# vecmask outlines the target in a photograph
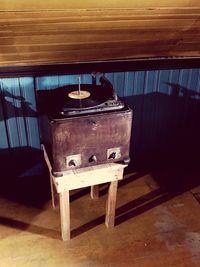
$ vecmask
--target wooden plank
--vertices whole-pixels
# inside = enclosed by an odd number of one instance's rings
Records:
[[[159,43],[155,42],[150,42],[150,41],[146,43],[145,47],[140,47],[140,43],[134,43],[130,42],[130,45],[128,45],[113,47],[112,54],[109,46],[105,47],[103,51],[99,48],[94,49],[95,43],[92,48],[78,49],[74,49],[69,52],[63,50],[55,51],[53,56],[52,51],[32,52],[34,57],[27,52],[21,52],[2,55],[0,55],[0,60],[3,65],[3,62],[18,62],[16,61],[23,62],[42,62],[49,59],[49,62],[61,62],[65,59],[72,63],[75,59],[78,62],[90,60],[96,61],[96,52],[101,53],[101,59],[106,59],[106,58],[110,59],[114,58],[119,59],[133,58],[137,56],[146,55],[146,56],[151,55],[158,55],[162,52],[165,47],[165,43],[161,40]],[[178,44],[180,47],[182,43],[177,40],[175,41],[171,41],[168,45],[168,50],[164,50],[169,54],[174,51],[177,51],[177,54],[181,54],[182,51],[186,52],[190,51],[195,53],[194,48],[199,47],[199,43],[187,43],[183,44],[183,49],[179,51]],[[148,45],[150,46],[147,52]],[[123,50],[126,49],[126,51]]]
[[[106,213],[105,224],[107,228],[112,228],[114,227],[115,219],[115,211],[116,203],[117,191],[118,181],[114,181],[110,183],[109,188],[107,201],[106,208]]]
[[[63,190],[65,191],[60,192],[59,196],[60,200],[60,209],[61,227],[61,233],[63,241],[71,240],[70,239],[70,208],[69,191],[67,190]]]
[[[127,5],[121,1],[109,1],[99,5],[93,2],[87,2],[75,4],[68,0],[59,10],[60,1],[58,5],[53,1],[47,1],[43,10],[43,4],[35,3],[28,1],[21,6],[21,1],[12,1],[11,11],[6,11],[9,6],[5,1],[0,3],[0,62],[1,66],[10,66],[46,64],[73,63],[108,60],[129,59],[149,57],[192,56],[199,56],[199,50],[197,47],[200,43],[200,4],[196,1],[165,1],[158,4],[153,0],[147,3],[131,1]],[[56,8],[53,9],[54,4]]]
[[[130,30],[134,29],[138,31],[142,29],[145,30],[150,29],[159,31],[159,29],[176,29],[176,27],[184,28],[188,30],[196,27],[198,28],[200,23],[199,20],[200,16],[194,16],[191,18],[174,18],[170,19],[166,18],[158,17],[146,19],[139,18],[137,19],[132,19],[128,18],[124,20],[119,19],[115,20],[115,19],[94,21],[78,22],[70,22],[63,20],[58,22],[54,20],[52,21],[34,22],[34,20],[21,22],[18,24],[14,22],[0,22],[0,25],[3,24],[0,28],[1,32],[9,32],[15,34],[15,32],[18,34],[28,33],[33,31],[40,30],[48,33],[57,30],[58,32],[62,32],[74,34],[76,31],[80,32],[85,30],[85,34],[95,31],[96,34],[100,33],[104,31],[111,31],[122,30],[127,33]],[[42,34],[38,31],[38,35]]]
[[[156,7],[154,8],[163,7],[183,7],[196,6],[200,6],[199,0],[162,0],[158,2],[157,0],[140,1],[136,0],[129,0],[125,1],[121,0],[104,0],[97,2],[98,1],[88,0],[83,1],[79,0],[75,1],[71,0],[66,1],[64,0],[57,1],[53,0],[39,1],[15,0],[1,0],[0,6],[0,10],[35,10],[58,9],[69,9],[102,8],[143,8]]]
[[[95,50],[102,49],[102,55],[107,48],[111,48],[115,49],[121,45],[125,47],[129,46],[133,46],[139,44],[141,48],[146,49],[146,44],[141,45],[140,37],[146,42],[151,43],[163,43],[168,42],[168,45],[173,44],[176,42],[190,42],[191,44],[200,42],[198,40],[200,34],[200,30],[196,31],[187,31],[179,33],[178,31],[176,35],[174,35],[173,31],[163,31],[162,33],[156,32],[152,35],[141,33],[136,32],[133,39],[129,34],[121,34],[121,38],[117,33],[111,36],[105,32],[105,38],[102,37],[95,41],[92,38],[92,36],[84,39],[84,34],[79,34],[80,41],[78,43],[69,36],[63,35],[58,35],[59,39],[51,39],[46,36],[41,36],[40,43],[39,45],[36,39],[39,39],[39,36],[33,35],[27,40],[29,36],[23,37],[15,38],[16,42],[15,49],[12,45],[12,38],[0,38],[2,44],[0,48],[1,52],[0,56],[8,57],[20,53],[28,53],[31,57],[31,53],[36,53],[54,51],[57,52],[61,51],[65,51],[69,54],[71,50],[76,50],[83,51],[86,49],[91,49]],[[160,36],[161,40],[158,40]],[[191,39],[195,37],[195,40]],[[135,54],[135,51],[131,52]],[[112,51],[109,52],[112,53]]]
[[[67,190],[71,190],[104,183],[123,179],[123,170],[127,165],[112,163],[110,164],[106,164],[98,165],[93,167],[89,167],[72,171],[68,171],[64,174],[62,178],[56,177],[52,178],[54,179],[54,183],[56,186],[57,192],[59,193],[66,189]]]
[[[123,20],[138,19],[147,20],[156,18],[160,19],[165,18],[163,19],[193,18],[198,17],[200,8],[198,7],[192,7],[188,8],[172,8],[140,9],[136,8],[122,9],[104,9],[76,10],[56,10],[34,11],[24,12],[16,11],[12,12],[0,11],[0,22],[5,23],[16,25],[16,23],[20,25],[20,24],[32,22],[34,20],[36,24],[54,22],[81,22],[96,21]]]
[[[29,23],[36,19],[35,24],[47,23],[52,22],[52,23],[71,22],[107,21],[116,20],[139,20],[161,19],[170,19],[168,20],[176,19],[180,19],[185,18],[192,19],[199,16],[199,8],[189,8],[187,9],[155,9],[149,10],[135,9],[119,10],[115,9],[111,10],[85,10],[73,11],[69,10],[65,11],[60,11],[24,12],[8,12],[0,11],[0,22],[14,25],[20,25],[24,23],[28,24]]]
[[[110,39],[114,36],[115,37],[114,41],[120,40],[132,39],[132,40],[136,39],[139,34],[141,39],[145,39],[153,38],[154,34],[158,34],[163,35],[168,32],[169,33],[174,34],[175,38],[178,33],[174,33],[175,28],[173,23],[176,23],[176,30],[182,30],[181,34],[185,34],[185,32],[192,34],[194,34],[194,32],[199,33],[200,21],[198,20],[196,21],[184,19],[186,20],[176,20],[172,23],[166,20],[156,20],[152,20],[146,21],[146,24],[142,21],[117,22],[117,23],[112,22],[102,23],[90,23],[82,25],[78,25],[67,23],[63,23],[59,25],[55,24],[27,25],[14,26],[10,25],[0,29],[0,37],[2,40],[3,44],[12,44],[13,39],[15,38],[15,44],[21,43],[22,44],[30,43],[34,42],[36,44],[42,44],[43,42],[47,44],[56,43],[58,44],[63,42],[62,38],[66,39],[67,42],[75,41],[78,45],[90,38],[90,41],[96,41],[101,40],[106,41]],[[27,35],[31,37],[31,39],[26,39]],[[154,39],[158,39],[158,36],[155,36]],[[159,24],[159,29],[156,24],[157,23]],[[80,38],[79,42],[76,41]]]

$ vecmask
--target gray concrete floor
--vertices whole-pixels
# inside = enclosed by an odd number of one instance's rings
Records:
[[[115,229],[109,230],[104,226],[106,195],[106,186],[101,188],[101,195],[99,199],[92,200],[87,189],[71,192],[71,217],[72,239],[66,242],[62,241],[60,235],[60,219],[59,210],[53,210],[49,198],[37,205],[27,200],[20,201],[4,196],[0,197],[0,267],[52,267],[56,266],[61,267],[110,267],[114,266],[139,267],[200,267],[200,205],[196,197],[200,192],[200,187],[193,188],[180,193],[169,193],[165,189],[161,189],[150,174],[128,174],[119,186],[117,199],[116,224]],[[30,198],[27,193],[26,199]]]

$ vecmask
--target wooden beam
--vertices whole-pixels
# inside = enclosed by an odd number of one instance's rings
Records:
[[[195,0],[165,1],[158,2],[154,0],[148,1],[102,1],[98,3],[90,1],[6,1],[2,0],[0,4],[0,66],[24,66],[73,63],[120,60],[131,60],[140,58],[179,57],[187,56],[194,57],[200,57],[200,2]]]
[[[58,193],[62,192],[64,189],[67,190],[71,190],[104,183],[112,181],[119,180],[123,179],[123,169],[128,166],[124,164],[109,163],[111,164],[104,164],[91,167],[87,167],[83,169],[80,169],[67,171],[63,174],[62,178],[53,176],[54,183],[56,187]]]
[[[41,1],[13,0],[1,0],[0,6],[0,10],[31,10],[64,9],[73,9],[104,8],[102,9],[111,8],[148,8],[152,7],[156,8],[165,7],[183,7],[200,6],[199,0],[162,0],[158,2],[157,0],[140,1],[136,0],[125,0],[127,1],[119,0],[104,0],[100,1],[86,0],[85,1],[79,0],[75,1],[71,0],[65,1],[67,0],[58,0],[60,1],[52,0]]]

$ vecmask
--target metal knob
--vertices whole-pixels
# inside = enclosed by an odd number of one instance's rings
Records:
[[[75,167],[77,165],[75,160],[70,160],[68,164],[70,168],[71,167]]]
[[[128,158],[124,158],[124,164],[129,164],[130,162],[130,157],[126,157]]]
[[[94,155],[93,155],[89,158],[89,162],[96,162],[97,161],[97,157]]]
[[[116,152],[112,152],[109,156],[109,159],[115,159],[116,157]]]

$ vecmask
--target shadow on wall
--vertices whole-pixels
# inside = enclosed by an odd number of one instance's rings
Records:
[[[200,147],[200,93],[183,87],[178,84],[168,84],[171,88],[171,95],[156,92],[142,95],[126,97],[125,100],[133,110],[133,123],[131,149],[131,164],[128,171],[133,170],[137,171],[144,170],[150,171],[155,179],[160,183],[167,187],[171,190],[175,190],[181,187],[193,186],[199,184],[200,167],[199,163]]]
[[[31,107],[31,103],[27,102],[23,96],[16,96],[6,90],[2,91],[4,92],[0,91],[0,104],[1,102],[0,109],[0,121],[9,119],[17,116],[30,117],[35,117],[37,116],[37,112],[34,111]],[[14,104],[14,102],[18,102],[17,101],[20,103],[19,107]]]
[[[8,136],[4,137],[8,141],[7,148],[0,148],[0,180],[1,184],[0,191],[0,195],[14,201],[25,202],[30,201],[30,204],[38,204],[50,197],[49,183],[47,170],[42,162],[43,162],[43,158],[41,150],[30,146],[26,146],[12,147],[12,144],[9,144],[10,137],[9,135],[12,130],[12,138],[21,133],[23,129],[24,134],[15,138],[21,139],[25,138],[27,141],[21,140],[25,143],[28,143],[28,135],[27,131],[28,125],[26,118],[37,118],[37,112],[31,108],[31,104],[22,96],[16,96],[4,89],[4,91],[0,93],[0,122],[3,126],[4,132]],[[12,129],[8,129],[8,123],[9,119],[17,119],[19,118],[22,120],[18,123],[18,127],[22,129]],[[2,138],[1,143],[4,141],[3,137],[3,133],[0,133]]]

